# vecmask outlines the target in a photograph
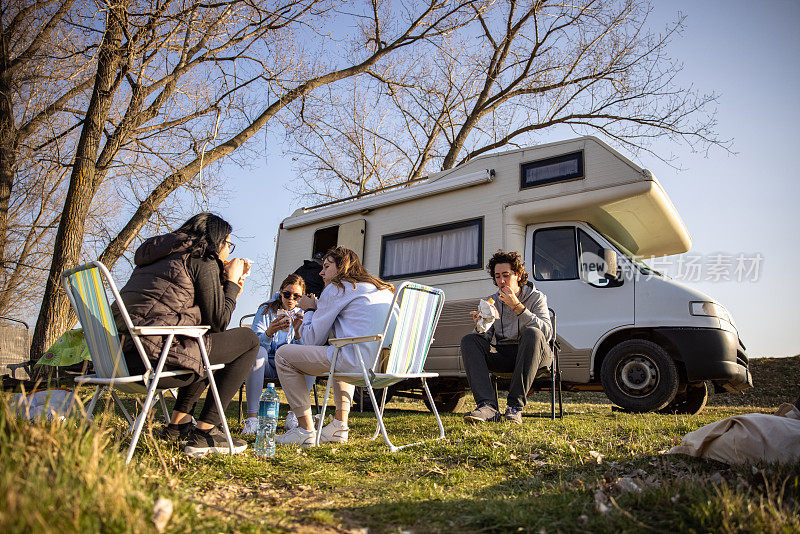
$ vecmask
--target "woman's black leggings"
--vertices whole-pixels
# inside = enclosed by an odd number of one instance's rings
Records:
[[[224,368],[214,372],[214,376],[223,409],[225,409],[252,369],[258,352],[259,342],[258,336],[249,328],[235,328],[222,332],[209,334],[211,348],[208,354],[211,365],[225,363]],[[197,403],[208,384],[207,379],[194,373],[172,377],[160,378],[158,388],[178,388],[178,396],[173,410],[193,415]],[[221,423],[221,416],[218,412],[211,392],[207,396],[198,420],[217,426]],[[137,360],[141,367],[141,359],[137,353],[126,358],[129,364]],[[131,373],[137,372],[131,369]]]

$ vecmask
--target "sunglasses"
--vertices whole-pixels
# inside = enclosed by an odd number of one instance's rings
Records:
[[[282,292],[281,293],[282,297],[286,299],[290,299],[297,300],[303,296],[300,294],[296,294],[289,291],[284,291]]]

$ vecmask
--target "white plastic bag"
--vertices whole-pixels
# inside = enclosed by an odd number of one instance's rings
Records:
[[[794,410],[790,410],[785,416],[780,416],[755,413],[733,416],[704,426],[684,436],[681,445],[669,449],[669,454],[682,454],[714,460],[729,464],[758,463],[756,462],[796,464],[800,461],[800,420],[794,419]]]
[[[69,389],[49,389],[51,390],[38,391],[28,395],[18,394],[13,397],[12,402],[12,407],[18,417],[24,417],[30,420],[38,418],[56,418],[63,420],[69,413],[75,401],[74,391]]]
[[[494,304],[494,302],[492,298],[485,300],[481,299],[479,302],[478,309],[479,317],[476,326],[476,331],[479,333],[485,333],[493,324],[496,318],[499,318],[499,314]]]

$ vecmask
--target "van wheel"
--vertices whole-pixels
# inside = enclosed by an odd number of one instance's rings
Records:
[[[462,411],[465,403],[466,395],[465,383],[461,379],[457,379],[446,377],[430,378],[426,381],[434,401],[436,408],[439,413],[450,413]],[[427,408],[432,411],[427,396],[422,388],[422,398]]]
[[[664,407],[674,399],[678,388],[678,373],[674,362],[667,352],[655,343],[640,339],[631,339],[616,345],[607,355],[603,361],[601,371],[601,380],[605,393],[610,400],[627,411],[640,413],[658,410]]]
[[[466,397],[466,391],[454,392],[438,393],[431,391],[438,414],[445,413],[461,412],[464,406]],[[431,406],[423,390],[423,398],[425,405],[431,411]]]
[[[351,409],[355,411],[361,411],[361,402],[363,397],[363,411],[374,411],[368,389],[365,387],[356,387],[353,396],[353,402]],[[383,394],[383,390],[375,390],[375,396],[378,403],[380,404]],[[393,396],[394,390],[390,387],[388,391],[386,402],[388,404]]]
[[[659,411],[659,413],[670,414],[683,414],[692,415],[700,413],[705,406],[709,397],[709,388],[707,382],[687,384],[685,392],[679,392],[672,401]]]

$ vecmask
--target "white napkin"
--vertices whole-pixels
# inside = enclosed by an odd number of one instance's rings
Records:
[[[495,306],[492,299],[486,300],[480,299],[478,307],[479,318],[476,325],[476,331],[479,333],[485,333],[493,324],[496,318],[499,318],[499,314]]]

